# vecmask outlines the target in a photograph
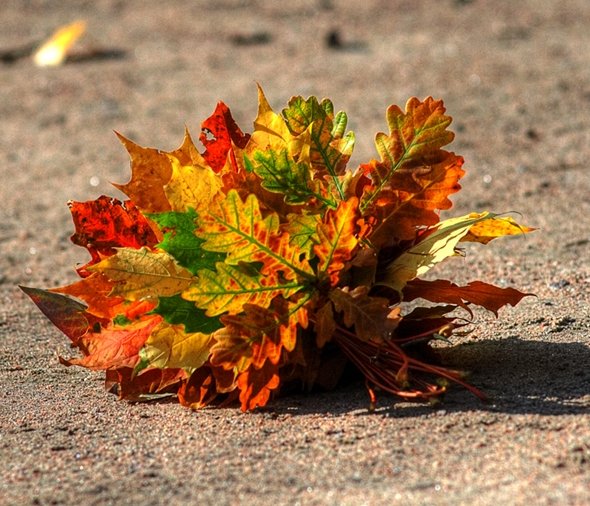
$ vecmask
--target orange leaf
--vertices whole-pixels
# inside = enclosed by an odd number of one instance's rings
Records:
[[[463,164],[463,158],[443,151],[444,157],[440,162],[419,167],[402,167],[392,174],[387,185],[383,187],[372,209],[374,215],[380,223],[375,226],[369,238],[374,245],[381,246],[393,244],[395,239],[402,240],[413,240],[419,227],[436,225],[439,221],[438,211],[452,208],[452,203],[448,196],[460,190],[459,179],[464,175]]]
[[[317,227],[318,243],[312,248],[319,259],[319,272],[328,274],[332,286],[336,286],[347,261],[351,259],[355,252],[358,244],[358,240],[355,234],[357,228],[358,210],[358,201],[357,197],[352,197],[340,203],[337,209],[327,211],[323,220]]]
[[[124,326],[113,325],[109,328],[97,331],[90,331],[79,339],[76,344],[85,356],[68,360],[59,358],[64,365],[77,365],[96,370],[124,367],[134,367],[139,359],[138,353],[151,333],[163,319],[159,316],[144,316],[143,318]]]
[[[52,289],[51,291],[55,293],[59,293],[76,297],[82,300],[88,304],[87,312],[91,313],[101,318],[111,318],[121,313],[119,305],[125,301],[122,297],[108,296],[114,287],[114,283],[101,273],[96,272],[87,277],[67,286]]]
[[[279,387],[280,379],[278,373],[278,366],[266,361],[266,363],[262,368],[258,369],[251,367],[247,370],[238,376],[237,383],[240,393],[241,407],[242,411],[252,410],[259,406],[264,406],[268,401],[271,391]]]
[[[503,288],[479,281],[474,281],[465,286],[461,287],[447,280],[428,281],[415,278],[404,287],[403,296],[404,301],[411,301],[418,298],[422,298],[437,303],[450,303],[461,307],[472,313],[467,304],[474,304],[484,307],[498,316],[498,310],[506,304],[514,306],[524,297],[532,294],[523,293],[513,288]]]
[[[189,134],[186,130],[182,145],[177,149],[169,153],[157,149],[141,147],[120,134],[116,133],[130,155],[132,176],[130,181],[125,184],[115,184],[114,186],[130,197],[140,210],[149,213],[154,213],[170,211],[171,207],[165,193],[164,188],[171,178],[172,174],[172,166],[169,156],[176,158],[183,165],[190,165],[194,158],[200,157]]]
[[[376,214],[380,222],[390,222],[380,230],[378,226],[370,240],[378,246],[395,243],[395,239],[414,239],[416,226],[432,225],[439,222],[435,210],[447,209],[452,205],[447,197],[460,189],[457,181],[463,176],[462,158],[440,149],[453,140],[454,134],[446,129],[452,120],[445,113],[444,104],[429,97],[422,102],[414,97],[407,102],[405,114],[398,106],[391,106],[386,113],[390,134],[378,133],[375,142],[382,159],[359,167],[370,178],[372,183],[364,185],[361,206],[362,214]]]

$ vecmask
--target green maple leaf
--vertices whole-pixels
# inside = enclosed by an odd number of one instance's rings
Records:
[[[194,209],[190,209],[186,212],[173,212],[173,211],[149,215],[149,218],[158,224],[159,228],[164,232],[164,238],[157,246],[171,254],[179,264],[189,270],[192,274],[196,274],[200,269],[213,268],[216,262],[223,261],[225,255],[203,249],[202,245],[205,241],[199,238],[194,234],[196,227],[195,221],[198,215]]]
[[[196,307],[194,303],[184,299],[179,295],[168,297],[159,297],[158,305],[152,312],[155,314],[161,315],[167,322],[173,325],[183,324],[187,333],[194,333],[198,332],[205,333],[211,333],[222,327],[218,319],[206,316],[204,310]]]

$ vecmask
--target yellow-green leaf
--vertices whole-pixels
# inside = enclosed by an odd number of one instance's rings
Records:
[[[296,161],[302,161],[309,160],[309,153],[310,149],[309,136],[304,133],[297,135],[293,135],[289,129],[285,120],[282,116],[275,113],[268,102],[261,87],[258,85],[258,94],[259,104],[257,117],[254,122],[254,131],[246,148],[247,152],[251,153],[256,150],[260,150],[264,151],[268,149],[279,151],[286,148],[288,152]]]
[[[177,264],[172,256],[165,252],[153,252],[146,248],[136,249],[122,248],[117,250],[116,254],[105,258],[98,263],[90,267],[89,270],[101,272],[116,283],[110,295],[123,297],[127,300],[133,301],[152,297],[171,296],[181,292],[187,288],[194,279],[191,273]]]
[[[249,273],[238,267],[218,262],[216,272],[207,270],[199,271],[198,280],[183,293],[181,297],[195,302],[198,307],[206,310],[206,315],[212,317],[223,313],[238,314],[242,312],[244,304],[255,304],[261,307],[268,307],[275,296],[281,295],[286,299],[303,287],[298,281],[280,281],[276,273],[263,276]]]

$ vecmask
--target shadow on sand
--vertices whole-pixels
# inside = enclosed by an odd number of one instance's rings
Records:
[[[523,340],[515,336],[500,340],[485,340],[462,344],[442,350],[441,354],[448,365],[473,372],[469,381],[488,395],[490,399],[488,403],[481,402],[459,386],[453,386],[442,402],[436,405],[434,409],[443,409],[448,412],[487,411],[516,414],[570,415],[590,412],[590,346],[583,342],[565,343]],[[360,382],[337,389],[333,392],[288,396],[275,400],[268,409],[276,413],[305,414],[323,413],[337,415],[358,411],[359,416],[368,414],[368,394]],[[379,399],[377,412],[383,415],[402,417],[422,416],[433,412],[432,405],[398,402],[392,397],[383,395]]]

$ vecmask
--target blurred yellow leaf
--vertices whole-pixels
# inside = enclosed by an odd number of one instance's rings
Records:
[[[60,28],[34,53],[33,58],[35,65],[43,67],[61,65],[65,59],[69,51],[76,41],[82,36],[86,29],[86,21],[76,21],[76,22]]]

